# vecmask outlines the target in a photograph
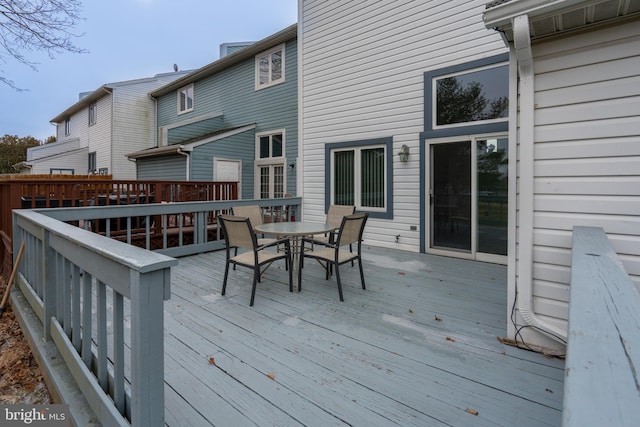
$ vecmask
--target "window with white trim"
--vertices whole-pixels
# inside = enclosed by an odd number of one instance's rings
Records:
[[[90,152],[88,155],[88,172],[89,174],[93,174],[97,172],[96,168],[97,166],[97,156],[96,152]]]
[[[177,91],[177,110],[178,114],[188,113],[194,109],[194,86],[195,85],[191,84],[182,88]]]
[[[358,210],[383,212],[387,210],[387,144],[377,144],[331,149],[331,203],[341,205],[355,205]]]
[[[68,118],[65,120],[64,129],[64,134],[65,136],[69,136],[71,133],[71,128],[70,130],[71,123],[70,118]]]
[[[256,90],[262,89],[270,86],[284,82],[285,78],[285,45],[283,44],[279,46],[255,56],[255,72],[256,76],[255,85]]]
[[[285,159],[285,138],[284,131],[276,131],[269,133],[256,134],[256,154],[255,158],[256,174],[256,198],[262,199],[277,198],[283,198],[286,192]]]
[[[88,125],[90,126],[94,126],[92,125],[96,124],[97,118],[97,103],[93,103],[89,105],[88,112]]]

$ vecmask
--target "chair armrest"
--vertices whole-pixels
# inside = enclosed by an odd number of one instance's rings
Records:
[[[279,239],[273,242],[258,246],[258,247],[255,249],[259,251],[264,249],[267,248],[280,245],[280,244],[284,244],[289,250],[290,246],[290,240],[287,238],[282,238],[284,239]]]
[[[310,243],[313,245],[318,245],[327,247],[332,248],[336,248],[336,245],[332,242],[328,242],[312,239],[314,238],[303,237],[302,240],[301,244],[304,245],[304,243]]]

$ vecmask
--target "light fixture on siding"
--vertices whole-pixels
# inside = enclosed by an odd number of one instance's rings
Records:
[[[399,150],[398,155],[400,159],[400,161],[404,163],[408,161],[409,155],[410,154],[409,147],[405,144],[403,144],[400,151]]]

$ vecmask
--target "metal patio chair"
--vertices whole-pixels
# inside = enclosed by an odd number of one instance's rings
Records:
[[[301,275],[303,259],[308,258],[316,259],[326,269],[326,279],[328,280],[331,274],[332,268],[335,268],[336,279],[339,293],[340,301],[344,301],[341,282],[339,266],[343,264],[357,260],[359,265],[360,274],[362,289],[366,289],[365,284],[361,254],[363,232],[368,217],[368,213],[360,213],[356,214],[344,216],[336,237],[335,242],[327,242],[311,238],[302,238],[303,248],[305,243],[311,244],[312,250],[301,251],[300,256],[300,265],[298,269],[298,282],[301,283]],[[357,243],[357,251],[354,252],[340,247]]]
[[[225,270],[222,291],[222,295],[225,295],[229,269],[229,264],[237,265],[253,269],[253,282],[250,302],[250,306],[253,306],[257,284],[263,271],[262,267],[265,266],[265,269],[277,260],[284,259],[286,267],[289,273],[289,291],[293,292],[292,270],[290,267],[291,260],[290,255],[290,244],[289,239],[274,240],[273,242],[265,244],[259,244],[255,233],[248,217],[242,217],[221,215],[219,217],[226,243],[226,255]],[[266,249],[272,247],[276,247],[283,244],[286,250],[283,252],[273,252]],[[231,256],[231,248],[238,249],[248,249],[243,253]]]

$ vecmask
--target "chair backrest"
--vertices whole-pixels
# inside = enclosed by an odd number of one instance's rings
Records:
[[[369,214],[365,212],[344,216],[338,233],[337,242],[338,247],[353,243],[360,242],[362,238],[363,231]]]
[[[219,218],[227,244],[227,248],[234,247],[253,249],[257,246],[256,236],[255,235],[249,218],[236,216],[220,215]]]
[[[327,224],[334,225],[336,228],[341,226],[343,217],[345,216],[354,214],[355,210],[355,206],[347,205],[330,205],[328,211],[326,221]]]
[[[249,217],[252,227],[254,227],[263,224],[263,220],[261,208],[257,205],[250,205],[248,206],[238,206],[232,207],[232,211],[234,216],[245,217]]]

